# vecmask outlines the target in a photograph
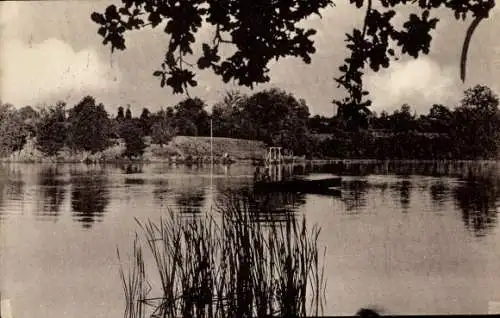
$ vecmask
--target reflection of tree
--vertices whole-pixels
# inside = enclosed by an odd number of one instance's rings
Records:
[[[143,171],[143,165],[138,163],[126,163],[128,164],[124,164],[120,165],[120,169],[122,170],[124,174],[129,174],[142,173]]]
[[[437,206],[442,207],[448,196],[449,187],[443,182],[439,181],[431,185],[430,190],[430,194],[432,202]]]
[[[489,176],[493,174],[498,175],[498,164],[485,164],[474,162],[452,162],[446,161],[424,162],[386,161],[388,162],[346,163],[338,163],[323,165],[317,165],[313,167],[312,172],[323,173],[331,173],[339,175],[348,175],[363,176],[372,174],[383,175],[397,175],[403,177],[407,177],[411,175],[416,175],[440,177],[445,176],[454,177],[485,176]]]
[[[346,207],[346,212],[357,212],[361,208],[366,206],[366,197],[368,189],[370,186],[368,182],[363,180],[351,180],[343,182],[343,187],[342,200]]]
[[[166,200],[168,193],[169,190],[168,185],[168,181],[166,180],[155,180],[157,181],[153,181],[153,183],[155,187],[153,191],[153,196],[156,201],[160,204]]]
[[[194,214],[200,213],[202,207],[205,200],[205,192],[203,188],[187,188],[180,191],[175,197],[175,202],[177,206],[181,213]]]
[[[485,236],[490,230],[496,226],[497,222],[496,202],[499,195],[498,187],[490,182],[478,182],[468,181],[454,190],[454,198],[462,213],[462,219],[467,229],[472,232],[476,236]]]
[[[305,204],[305,195],[296,193],[286,192],[254,193],[248,188],[241,188],[234,190],[227,190],[218,194],[216,206],[224,209],[224,208],[237,206],[247,212],[254,222],[258,222],[269,223],[282,222],[289,219],[290,217],[294,217],[297,210],[301,205]]]
[[[408,210],[410,206],[411,202],[411,198],[412,182],[409,180],[402,180],[390,185],[391,194],[394,199],[399,198],[399,202],[401,206],[403,212],[406,213]]]
[[[83,228],[90,228],[92,224],[102,219],[106,207],[109,203],[109,190],[107,187],[107,178],[101,172],[82,175],[72,175],[72,200],[71,204],[75,221],[82,223]]]
[[[22,179],[22,175],[21,170],[13,170],[8,174],[6,182],[6,198],[15,201],[22,201],[23,199],[23,189],[25,184],[23,180]]]
[[[410,205],[410,198],[411,182],[407,180],[403,180],[405,181],[400,182],[398,186],[399,188],[400,201],[401,205],[405,212],[406,211],[407,211]]]
[[[9,207],[10,203],[9,201],[18,203],[23,201],[23,192],[25,184],[22,178],[22,174],[20,169],[16,166],[12,167],[6,165],[5,170],[0,168],[0,220],[5,218],[8,214],[12,212]],[[5,199],[7,202],[3,202]]]
[[[41,203],[36,214],[43,219],[57,220],[60,213],[60,208],[65,196],[65,191],[64,187],[66,183],[58,177],[62,175],[56,167],[42,167],[39,173],[39,179],[41,190],[40,192],[41,196]]]

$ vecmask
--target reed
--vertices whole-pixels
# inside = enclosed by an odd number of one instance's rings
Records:
[[[250,216],[248,201],[232,198],[222,205],[216,206],[213,211],[196,218],[187,219],[171,211],[156,223],[149,220],[143,223],[137,220],[142,235],[136,235],[133,247],[134,262],[126,275],[122,267],[120,271],[124,288],[126,304],[125,317],[225,317],[298,316],[318,315],[323,312],[325,288],[324,266],[321,261],[318,244],[320,230],[316,225],[309,230],[304,217],[301,221],[291,216],[283,223],[266,223],[254,222]],[[145,265],[144,249],[148,249],[153,266]],[[157,294],[152,293],[149,282],[158,282]],[[154,268],[150,273],[145,268]]]
[[[143,301],[150,290],[146,278],[142,250],[138,244],[139,244],[138,236],[136,235],[133,246],[133,261],[134,261],[127,274],[126,275],[123,266],[120,266],[120,277],[122,282],[125,298],[125,317],[135,318],[144,317],[145,313],[144,303]],[[117,257],[121,263],[121,259],[119,251],[117,248]]]

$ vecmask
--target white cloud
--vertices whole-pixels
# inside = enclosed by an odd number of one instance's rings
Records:
[[[58,39],[52,38],[40,43],[31,45],[16,39],[12,39],[7,42],[4,37],[0,53],[0,98],[5,102],[9,102],[20,106],[55,99],[71,99],[76,95],[80,98],[84,94],[117,88],[120,78],[120,73],[117,67],[111,67],[110,63],[103,62],[94,49],[87,49],[77,52],[68,44]]]
[[[366,75],[367,87],[370,92],[373,103],[372,109],[378,112],[383,110],[392,111],[400,107],[403,103],[407,103],[418,113],[425,113],[435,103],[441,103],[451,107],[459,99],[461,95],[459,79],[456,68],[441,66],[428,57],[421,57],[417,60],[411,60],[403,62],[393,62],[390,68],[374,74]]]
[[[10,2],[4,2],[0,4],[0,23],[2,24],[6,24],[11,22],[19,16],[20,7],[19,7],[18,3],[13,1],[12,2],[8,1]]]

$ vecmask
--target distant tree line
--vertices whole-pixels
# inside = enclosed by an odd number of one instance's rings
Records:
[[[113,145],[120,139],[125,143],[124,157],[141,157],[146,148],[145,137],[149,136],[152,143],[164,146],[176,135],[193,136],[209,136],[211,120],[213,136],[238,138],[264,141],[268,146],[281,146],[297,155],[313,157],[397,159],[480,159],[497,158],[499,153],[500,113],[498,108],[499,102],[497,95],[488,87],[478,85],[465,91],[459,106],[451,109],[443,105],[433,105],[427,114],[417,116],[406,103],[391,114],[385,112],[368,114],[355,125],[348,121],[340,109],[334,117],[311,116],[305,100],[296,98],[291,94],[276,88],[265,90],[248,95],[235,91],[230,91],[218,102],[214,104],[210,115],[204,101],[199,98],[187,98],[173,106],[169,106],[154,113],[145,107],[139,116],[134,116],[129,106],[119,106],[115,115],[109,115],[102,103],[97,103],[93,96],[87,96],[69,110],[64,102],[36,109],[29,106],[17,109],[11,105],[0,103],[0,155],[4,156],[21,149],[29,138],[35,138],[37,148],[45,154],[51,156],[58,154],[61,150],[99,152]]]
[[[343,119],[342,114],[329,118],[321,116],[315,116],[309,119],[309,131],[318,136],[314,156],[346,158],[404,159],[438,160],[443,159],[498,159],[500,148],[500,117],[498,96],[487,86],[477,85],[466,90],[460,103],[453,110],[441,104],[433,104],[428,113],[418,116],[412,110],[410,105],[405,104],[391,114],[384,111],[379,114],[373,113],[367,116],[364,125],[360,125],[353,129]]]

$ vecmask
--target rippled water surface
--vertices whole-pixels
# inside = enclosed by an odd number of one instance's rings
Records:
[[[277,221],[286,214],[304,214],[309,224],[318,223],[321,227],[321,244],[327,247],[326,271],[328,275],[325,315],[352,315],[360,306],[377,305],[390,313],[405,314],[488,313],[488,301],[500,301],[500,236],[498,228],[498,218],[500,191],[500,167],[497,163],[454,164],[388,163],[285,167],[285,171],[308,175],[315,178],[334,175],[343,175],[342,193],[341,197],[278,193],[261,195],[258,201],[269,210],[263,222]],[[14,317],[122,317],[124,306],[115,248],[128,250],[137,226],[134,219],[157,218],[169,209],[190,217],[206,210],[224,194],[251,188],[253,166],[234,165],[230,167],[215,166],[212,175],[209,167],[173,167],[165,165],[118,166],[48,165],[2,164],[0,168],[0,282],[1,298],[9,301]]]

